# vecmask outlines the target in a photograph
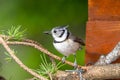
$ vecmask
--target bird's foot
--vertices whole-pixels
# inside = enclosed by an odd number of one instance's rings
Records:
[[[64,70],[68,72],[72,72],[75,73],[73,72],[80,73],[85,73],[86,71],[86,69],[81,69],[83,68],[78,69],[78,68],[74,70]]]
[[[65,71],[70,72],[74,74],[78,74],[78,75],[80,79],[81,80],[86,80],[84,79],[82,74],[86,72],[87,71],[81,68],[79,70],[78,68],[75,70],[67,70]]]
[[[78,70],[78,75],[80,79],[81,80],[85,80],[85,78],[83,78],[83,73],[85,73],[87,71],[81,68]]]
[[[65,55],[62,59],[62,62],[65,63],[66,57]]]
[[[76,69],[78,65],[77,66],[77,61],[75,60],[73,65],[74,67],[74,69]]]

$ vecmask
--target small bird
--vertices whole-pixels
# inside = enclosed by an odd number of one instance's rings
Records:
[[[53,43],[54,47],[62,54],[65,56],[62,58],[62,62],[64,63],[66,58],[67,57],[72,54],[74,55],[74,67],[77,67],[76,55],[76,51],[80,49],[81,51],[82,47],[82,46],[86,45],[85,44],[83,40],[82,39],[72,35],[72,34],[68,29],[68,25],[66,26],[58,26],[54,28],[50,31],[46,31],[43,33],[47,34],[51,34],[54,40]]]

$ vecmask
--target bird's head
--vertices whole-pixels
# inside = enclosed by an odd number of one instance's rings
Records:
[[[50,31],[43,32],[47,34],[51,34],[53,36],[54,40],[58,41],[62,41],[66,39],[68,35],[69,32],[67,28],[68,28],[68,24],[67,26],[58,26],[54,28]]]

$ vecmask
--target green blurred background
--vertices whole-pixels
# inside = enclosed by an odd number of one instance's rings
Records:
[[[70,25],[69,29],[73,34],[82,38],[85,40],[85,26],[87,19],[87,0],[0,0],[0,30],[8,30],[12,26],[22,25],[22,29],[27,29],[26,34],[25,34],[27,38],[38,41],[41,44],[51,52],[52,52],[61,57],[63,56],[57,52],[53,46],[52,43],[53,40],[51,36],[46,36],[48,35],[43,34],[44,31],[49,30],[54,27],[56,26],[63,25]],[[5,77],[6,79],[7,80],[24,80],[30,78],[32,78],[32,76],[18,66],[14,61],[8,62],[5,61],[6,56],[4,53],[5,51],[3,47],[1,45],[0,47],[0,75]],[[41,62],[40,55],[44,53],[37,51],[37,50],[30,47],[23,46],[19,45],[20,46],[13,45],[15,46],[9,46],[13,49],[18,53],[16,55],[22,60],[24,64],[33,69],[38,69]],[[83,50],[77,52],[77,60],[80,65],[84,65],[84,55],[85,51]],[[66,65],[61,68],[62,70],[69,69],[73,69],[71,66],[67,65]],[[66,59],[73,62],[73,57],[72,55]]]

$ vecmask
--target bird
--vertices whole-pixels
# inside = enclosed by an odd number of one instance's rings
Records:
[[[72,54],[74,55],[74,62],[73,66],[76,68],[77,67],[76,52],[77,50],[81,50],[83,45],[84,47],[85,45],[85,44],[83,40],[82,39],[75,36],[68,30],[68,26],[70,25],[66,25],[62,26],[58,26],[51,29],[53,30],[43,32],[46,34],[48,34],[52,35],[52,36],[54,40],[53,39],[53,44],[57,51],[64,55],[62,59],[63,64],[64,63],[67,57]]]

